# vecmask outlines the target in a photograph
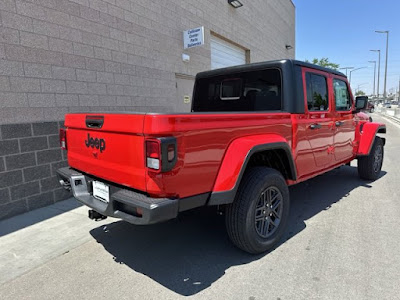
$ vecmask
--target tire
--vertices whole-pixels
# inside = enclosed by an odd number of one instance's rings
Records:
[[[284,178],[281,173],[273,169],[262,167],[257,167],[249,170],[243,178],[233,203],[227,206],[225,219],[228,236],[237,247],[251,254],[258,254],[273,249],[277,244],[285,232],[288,222],[290,207],[289,191]],[[270,209],[275,205],[277,209]]]
[[[375,137],[374,143],[368,156],[358,157],[358,173],[360,178],[368,180],[376,180],[379,176],[381,171],[383,160],[384,155],[384,151],[383,142],[381,138]]]
[[[370,111],[370,113],[373,113],[374,112],[374,108],[371,108]]]

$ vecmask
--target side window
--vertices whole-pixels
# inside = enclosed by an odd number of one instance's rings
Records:
[[[352,105],[352,104],[347,85],[344,81],[336,79],[333,79],[333,86],[334,90],[335,102],[336,110],[339,111],[347,111],[351,109]]]
[[[306,76],[307,100],[308,111],[327,111],[329,108],[328,94],[327,83],[326,77],[317,74],[307,73]]]

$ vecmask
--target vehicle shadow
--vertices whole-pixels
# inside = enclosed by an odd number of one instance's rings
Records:
[[[249,263],[269,254],[255,255],[250,255],[234,247],[231,243],[225,231],[224,217],[216,214],[216,210],[208,208],[182,213],[179,218],[165,223],[148,226],[136,226],[120,221],[96,228],[91,231],[92,236],[112,255],[116,263],[124,264],[136,272],[144,274],[172,291],[185,296],[193,295],[207,288],[225,274],[226,270],[233,266]],[[322,211],[328,209],[340,201],[345,201],[353,189],[360,187],[367,188],[371,187],[367,182],[358,178],[357,168],[345,166],[290,188],[291,201],[292,205],[290,219],[287,233],[278,247],[295,235],[306,228],[305,221]],[[387,173],[382,172],[381,177]]]

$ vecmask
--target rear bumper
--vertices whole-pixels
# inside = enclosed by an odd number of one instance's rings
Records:
[[[159,198],[151,198],[139,193],[110,184],[110,202],[106,203],[96,198],[92,195],[92,182],[97,179],[86,175],[70,168],[66,167],[58,170],[57,174],[61,184],[66,188],[72,190],[74,198],[103,215],[122,219],[130,223],[139,225],[152,224],[168,220],[177,217],[179,211],[182,211],[179,199]],[[204,205],[207,200],[208,196],[204,196],[201,201],[191,201],[193,207]],[[187,201],[184,201],[186,205],[187,208]]]

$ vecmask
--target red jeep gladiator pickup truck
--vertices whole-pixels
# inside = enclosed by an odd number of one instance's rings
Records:
[[[333,70],[294,60],[281,60],[238,66],[199,73],[196,77],[191,113],[72,113],[65,116],[65,129],[60,130],[60,144],[67,152],[69,167],[58,169],[60,184],[73,192],[74,197],[91,208],[89,215],[93,220],[110,216],[122,219],[133,224],[151,224],[175,218],[180,212],[202,206],[217,206],[225,211],[226,226],[229,237],[236,246],[250,253],[259,253],[272,249],[283,235],[288,221],[290,203],[288,186],[304,181],[357,159],[359,176],[368,180],[377,179],[381,170],[385,140],[376,134],[386,132],[385,124],[373,123],[367,115],[360,112],[368,103],[363,97],[355,102],[345,75]]]

